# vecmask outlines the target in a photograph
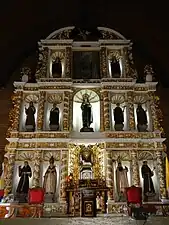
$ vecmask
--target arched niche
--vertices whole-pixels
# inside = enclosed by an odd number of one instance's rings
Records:
[[[64,75],[65,66],[65,62],[64,53],[62,52],[57,51],[51,54],[50,65],[50,77],[55,78],[62,78]]]
[[[56,105],[59,110],[59,129],[57,130],[54,129],[53,131],[59,131],[63,130],[63,110],[64,106],[63,99],[63,94],[61,93],[54,93],[47,96],[47,101],[45,102],[44,117],[44,130],[46,130],[51,131],[50,122],[50,112],[53,107],[53,104],[57,104]]]
[[[27,131],[26,127],[25,123],[26,125],[26,120],[27,116],[25,110],[25,109],[29,107],[31,101],[32,103],[33,101],[33,104],[35,108],[36,111],[34,115],[35,121],[35,129],[36,131],[37,123],[37,118],[38,106],[39,96],[34,94],[28,94],[30,95],[26,95],[23,100],[21,106],[20,115],[20,119],[19,130],[23,132]]]
[[[119,53],[120,52],[110,52],[108,56],[108,60],[109,74],[111,78],[120,78],[122,75],[122,59]]]
[[[154,175],[151,177],[154,185],[156,195],[153,197],[153,201],[154,200],[158,201],[160,196],[160,192],[159,179],[160,179],[158,174],[157,163],[156,155],[152,152],[146,151],[140,151],[138,155],[139,163],[138,161],[139,167],[140,183],[141,187],[143,187],[143,180],[141,170],[143,163],[143,161],[147,161],[147,164],[152,171],[153,171]]]
[[[137,125],[138,124],[137,117],[137,111],[138,105],[141,105],[146,114],[147,120],[147,126],[146,130],[148,131],[152,131],[152,124],[151,115],[151,111],[149,107],[149,103],[146,98],[146,96],[138,95],[134,97],[134,111],[135,125],[135,129],[138,130]]]
[[[122,130],[126,131],[124,130],[128,130],[128,122],[127,111],[128,113],[127,107],[125,101],[125,96],[120,94],[114,94],[113,96],[112,94],[111,101],[111,107],[110,105],[111,111],[111,124],[112,130],[116,131],[115,130],[115,124],[114,111],[117,106],[118,103],[123,112],[123,116],[124,120],[123,125],[124,125],[122,129]]]
[[[93,121],[90,126],[93,130],[97,132],[100,131],[100,98],[97,93],[89,89],[84,89],[79,91],[74,95],[73,100],[73,131],[77,132],[81,131],[80,130],[83,126],[82,118],[82,114],[81,105],[83,101],[83,97],[84,95],[88,95],[89,97],[89,101],[92,107],[92,115]]]

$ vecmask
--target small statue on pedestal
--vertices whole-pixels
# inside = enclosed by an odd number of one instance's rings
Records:
[[[58,131],[59,129],[59,115],[60,111],[59,108],[58,108],[56,103],[53,103],[53,107],[50,112],[50,116],[49,121],[50,119],[50,123],[49,127],[50,125],[50,130],[54,131]]]
[[[45,190],[45,194],[47,198],[48,195],[48,197],[47,201],[50,201],[50,197],[54,203],[54,200],[56,192],[57,176],[56,168],[54,164],[54,160],[53,156],[52,156],[49,161],[50,164],[47,169],[44,176],[44,181],[43,186]]]
[[[148,123],[147,118],[146,111],[143,109],[141,104],[138,104],[137,111],[136,109],[137,117],[137,128],[139,132],[143,132],[147,131],[147,121]]]
[[[84,94],[83,97],[83,101],[81,105],[82,114],[82,118],[83,126],[80,131],[81,132],[93,132],[93,128],[90,128],[91,123],[93,122],[92,107],[92,106],[89,101],[89,97],[88,94]]]
[[[155,191],[152,179],[152,177],[154,174],[154,173],[149,167],[147,164],[147,161],[143,161],[143,164],[141,170],[143,180],[144,192],[144,201],[147,201],[148,199],[148,197],[152,197],[155,196]]]
[[[120,201],[124,201],[125,199],[125,188],[129,187],[128,179],[127,175],[128,169],[125,165],[124,169],[121,163],[122,162],[119,162],[116,170],[116,185],[118,197],[119,202]]]
[[[32,176],[32,173],[31,168],[26,160],[24,163],[24,165],[21,169],[21,166],[19,166],[19,176],[20,178],[16,192],[18,194],[19,198],[22,198],[23,196],[23,199],[19,199],[19,200],[24,201],[26,201],[27,193],[28,195],[29,185],[29,178],[33,177]]]
[[[116,107],[114,110],[114,119],[115,123],[114,127],[116,131],[122,131],[124,126],[123,122],[124,124],[124,117],[123,112],[124,112],[121,108],[119,102],[118,104],[117,102]]]
[[[25,122],[26,130],[29,131],[35,131],[35,116],[36,110],[34,106],[32,100],[29,104],[29,106],[27,109],[25,106],[26,120],[26,124]]]

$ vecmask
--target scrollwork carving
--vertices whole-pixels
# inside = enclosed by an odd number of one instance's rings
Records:
[[[40,47],[39,50],[39,56],[38,63],[35,75],[37,79],[41,78],[45,78],[47,74],[48,57],[48,49],[46,48]]]

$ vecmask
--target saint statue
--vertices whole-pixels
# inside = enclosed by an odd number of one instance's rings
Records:
[[[21,169],[21,166],[19,166],[19,176],[20,178],[16,192],[19,194],[27,194],[29,189],[29,178],[33,177],[32,176],[32,173],[31,168],[26,160],[24,163],[24,165]]]
[[[90,126],[93,121],[92,110],[92,106],[89,101],[89,97],[88,94],[84,94],[83,97],[83,101],[81,105],[82,115],[83,128],[81,130],[82,132],[87,131],[93,131],[93,128],[90,128]]]
[[[50,111],[50,119],[49,117],[50,123],[50,128],[51,130],[55,130],[58,131],[59,129],[59,112],[60,112],[59,108],[58,108],[56,103],[53,103],[53,107]]]
[[[128,169],[125,165],[124,169],[121,163],[121,161],[120,163],[119,161],[118,166],[116,170],[116,184],[117,192],[119,200],[119,201],[123,201],[125,198],[125,188],[129,187],[128,179],[127,175]]]
[[[49,165],[50,164],[47,169],[44,176],[44,182],[43,186],[45,190],[45,194],[51,194],[53,195],[53,199],[54,201],[54,196],[56,192],[57,176],[56,168],[54,164],[54,160],[53,156],[52,156],[49,161]]]
[[[7,179],[8,167],[8,159],[9,158],[5,157],[4,158],[2,165],[0,177],[0,190],[4,189],[5,183],[6,177]]]
[[[35,131],[35,116],[36,110],[34,106],[32,100],[29,104],[29,106],[27,109],[25,106],[26,119],[26,123],[25,123],[27,131]]]
[[[146,111],[143,109],[141,104],[138,104],[137,111],[136,109],[137,117],[137,127],[139,132],[143,132],[146,131],[147,127],[147,118]]]
[[[152,179],[152,177],[154,174],[152,170],[151,170],[147,164],[147,161],[144,161],[141,169],[142,176],[143,180],[144,194],[145,201],[149,199],[147,198],[151,196],[155,196],[155,191]]]
[[[119,102],[118,104],[117,102],[116,107],[114,110],[114,116],[115,126],[115,130],[118,131],[123,130],[123,125],[124,127],[123,122],[124,124],[124,119],[123,110],[121,108]]]

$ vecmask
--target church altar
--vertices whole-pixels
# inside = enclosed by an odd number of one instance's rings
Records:
[[[37,68],[34,77],[30,79],[31,73],[29,68],[22,70],[24,77],[27,76],[27,83],[23,80],[14,82],[14,92],[12,98],[13,105],[9,117],[10,125],[6,137],[8,142],[5,151],[2,180],[5,198],[12,193],[14,200],[21,201],[21,194],[25,194],[22,203],[27,203],[28,188],[45,188],[45,201],[43,205],[44,212],[49,208],[64,214],[80,215],[87,216],[86,211],[79,204],[88,204],[84,201],[90,201],[89,207],[91,211],[88,216],[94,216],[98,213],[112,212],[125,202],[124,189],[129,186],[142,186],[144,190],[143,196],[146,201],[159,202],[167,197],[164,166],[165,138],[162,137],[162,128],[160,122],[162,118],[159,106],[159,100],[155,93],[157,82],[152,81],[153,71],[150,65],[145,66],[144,82],[138,82],[138,78],[132,57],[132,42],[114,30],[102,27],[96,28],[100,35],[95,41],[86,40],[75,27],[67,27],[51,33],[46,39],[39,42],[39,56]],[[73,184],[68,182],[71,176]],[[84,199],[83,201],[79,200],[76,205],[76,199]],[[67,203],[73,201],[72,205]],[[147,186],[149,181],[151,185]]]

